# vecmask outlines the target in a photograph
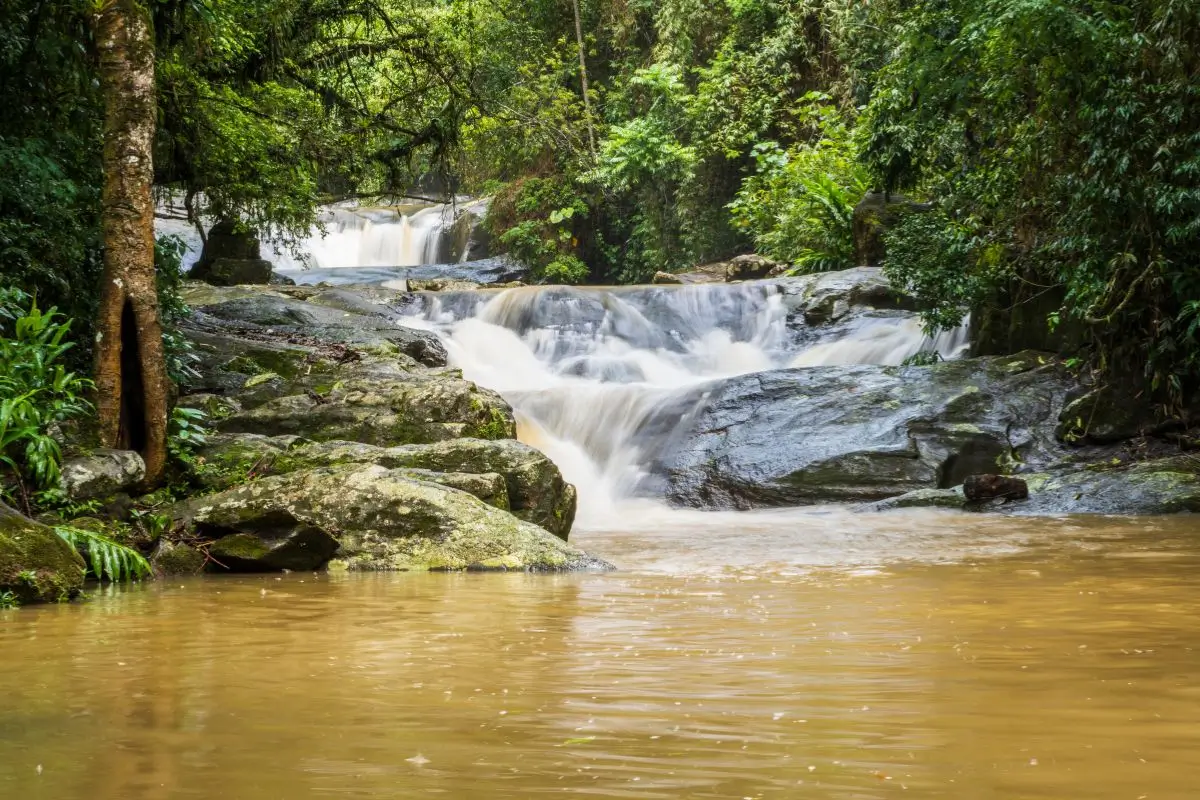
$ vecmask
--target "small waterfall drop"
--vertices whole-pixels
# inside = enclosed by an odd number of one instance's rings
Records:
[[[817,330],[791,318],[779,285],[768,281],[741,284],[613,288],[529,287],[486,293],[431,295],[422,317],[411,322],[441,332],[453,365],[462,369],[465,377],[500,392],[516,409],[521,439],[545,451],[580,490],[580,520],[586,525],[612,519],[618,504],[627,510],[645,476],[647,424],[661,425],[664,416],[678,426],[710,381],[769,370],[855,364],[898,365],[911,355],[935,349],[942,358],[954,358],[965,350],[966,328],[927,338],[916,316],[908,312],[866,313]]]
[[[371,267],[408,267],[462,260],[454,254],[456,212],[471,208],[477,216],[486,205],[485,201],[472,201],[462,204],[413,204],[398,206],[362,206],[351,203],[341,203],[323,207],[319,214],[320,226],[292,246],[264,241],[261,255],[273,263],[277,271],[287,274],[309,269],[337,269]],[[182,266],[186,272],[199,258],[202,248],[200,237],[194,226],[183,219],[180,208],[165,206],[159,208],[156,223],[156,234],[180,236],[187,246]]]

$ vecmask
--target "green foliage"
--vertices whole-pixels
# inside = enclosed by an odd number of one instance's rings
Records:
[[[796,272],[805,273],[854,267],[853,210],[868,188],[867,173],[858,161],[851,128],[826,95],[813,92],[805,98],[810,105],[800,115],[813,132],[813,138],[786,151],[775,141],[760,142],[752,148],[757,171],[743,183],[731,207],[735,225],[752,236],[759,251],[779,261],[793,263]]]
[[[195,451],[206,445],[211,432],[204,424],[209,416],[200,409],[176,407],[172,410],[168,430],[168,451],[172,458],[183,463],[190,462]]]
[[[0,594],[0,610],[9,610],[18,608],[20,606],[20,602],[16,594],[11,591],[6,591]]]
[[[489,209],[488,224],[511,254],[531,267],[532,278],[537,281],[574,284],[584,282],[589,276],[587,265],[574,254],[578,241],[575,230],[587,217],[590,207],[568,182],[545,178],[529,178],[510,185],[494,199]]]
[[[37,489],[48,489],[57,485],[62,454],[54,435],[57,425],[82,418],[91,412],[91,405],[84,397],[92,383],[68,370],[62,362],[74,343],[66,339],[72,324],[53,308],[43,311],[33,299],[16,289],[0,289],[0,462],[20,484],[29,479]]]
[[[106,580],[117,583],[148,577],[151,573],[150,565],[140,553],[97,532],[66,526],[56,526],[53,531],[83,556],[90,574],[98,580]]]
[[[927,269],[921,296],[935,309],[980,297],[979,287],[1001,289],[1014,280],[1060,294],[1065,299],[1057,317],[1090,331],[1084,340],[1097,354],[1094,366],[1119,378],[1144,379],[1164,400],[1181,405],[1200,378],[1195,300],[1200,293],[1200,276],[1194,244],[1200,234],[1200,55],[1200,5],[1176,0],[1151,0],[1130,4],[1084,2],[1080,0],[948,0],[874,10],[876,24],[888,32],[890,58],[876,74],[860,134],[865,158],[882,189],[914,190],[937,199],[946,217],[962,230],[968,255],[959,261],[967,276]]]

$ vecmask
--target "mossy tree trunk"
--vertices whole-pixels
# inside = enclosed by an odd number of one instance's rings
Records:
[[[105,106],[102,207],[102,229],[105,253],[96,346],[96,386],[101,437],[105,445],[139,450],[146,461],[148,483],[158,482],[165,470],[168,388],[155,278],[152,182],[153,178],[152,147],[156,124],[154,47],[148,12],[138,0],[98,0],[92,19],[99,56],[100,84]]]

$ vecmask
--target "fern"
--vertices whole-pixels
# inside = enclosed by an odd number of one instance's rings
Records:
[[[56,526],[54,529],[57,535],[69,544],[89,562],[89,572],[98,579],[119,582],[147,577],[152,571],[146,559],[136,551],[95,532],[66,526]]]

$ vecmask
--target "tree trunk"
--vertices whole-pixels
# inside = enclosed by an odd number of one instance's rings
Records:
[[[589,88],[585,54],[585,44],[582,29],[580,8],[579,4],[580,0],[571,0],[573,9],[579,59],[582,95],[590,149],[594,161],[597,155],[597,151],[589,93]]]
[[[102,207],[104,266],[97,331],[95,377],[101,437],[106,446],[139,450],[146,461],[148,484],[161,480],[166,460],[168,386],[155,280],[152,182],[153,178],[152,147],[156,124],[154,47],[148,13],[138,0],[100,0],[92,19],[99,55],[100,86],[105,106]]]

